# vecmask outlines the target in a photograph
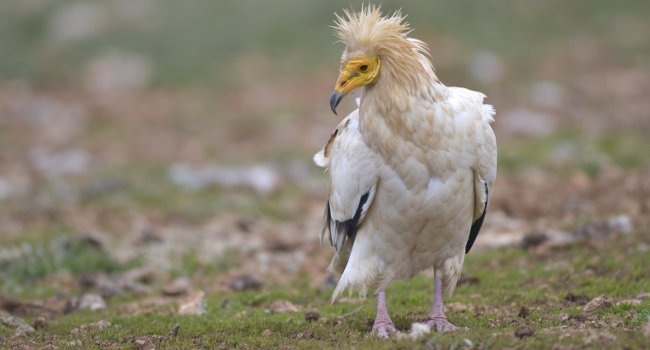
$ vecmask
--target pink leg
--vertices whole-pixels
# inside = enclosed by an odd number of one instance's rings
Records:
[[[443,289],[442,280],[440,274],[436,273],[435,275],[434,302],[431,309],[427,319],[427,325],[435,330],[435,331],[443,333],[446,332],[459,330],[460,328],[447,321],[444,310],[443,297]]]
[[[377,336],[384,339],[388,338],[388,334],[395,332],[396,330],[393,323],[388,314],[385,298],[385,291],[381,291],[376,294],[377,300],[377,304],[376,319],[375,319],[372,332]]]

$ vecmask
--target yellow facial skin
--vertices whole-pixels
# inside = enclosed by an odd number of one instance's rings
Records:
[[[336,113],[336,108],[344,96],[351,91],[358,87],[374,83],[379,76],[380,66],[380,61],[378,56],[371,57],[358,57],[348,60],[344,66],[342,66],[334,91],[331,96],[330,101],[330,105],[335,115]]]

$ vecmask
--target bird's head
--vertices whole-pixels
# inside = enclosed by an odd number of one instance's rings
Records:
[[[379,76],[380,68],[380,58],[376,55],[369,56],[365,55],[358,56],[345,60],[341,67],[339,76],[336,83],[334,90],[330,98],[330,106],[334,114],[336,114],[336,108],[344,96],[358,87],[375,83]]]
[[[370,87],[384,80],[390,81],[394,84],[401,85],[406,88],[416,88],[420,80],[417,76],[422,76],[426,73],[434,74],[430,62],[426,56],[426,45],[421,41],[407,37],[410,30],[409,25],[405,22],[405,18],[399,11],[387,16],[382,15],[380,8],[375,6],[364,6],[359,12],[345,10],[343,16],[336,15],[335,27],[339,39],[346,46],[341,59],[340,73],[330,99],[330,107],[336,115],[336,108],[345,95],[357,88],[363,86]]]

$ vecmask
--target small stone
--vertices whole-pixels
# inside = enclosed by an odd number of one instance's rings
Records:
[[[207,313],[207,302],[205,298],[205,294],[203,291],[199,291],[192,294],[180,304],[178,313],[182,315],[203,315]]]
[[[295,339],[307,339],[314,338],[314,332],[311,330],[307,330],[307,331],[296,334],[294,335]]]
[[[31,150],[28,155],[30,162],[34,168],[46,177],[51,178],[58,178],[70,175],[77,175],[86,173],[90,167],[91,157],[85,150],[76,149],[57,152],[42,147],[38,147]]]
[[[271,330],[267,329],[265,329],[261,334],[262,336],[267,337],[273,336],[274,334]]]
[[[73,348],[79,349],[81,348],[83,344],[81,340],[79,339],[78,339],[68,342],[68,346],[69,345]]]
[[[21,318],[13,315],[3,310],[0,310],[0,323],[10,327],[15,327],[15,334],[19,336],[29,333],[34,332],[34,328],[28,324]]]
[[[96,322],[88,324],[85,324],[75,328],[71,331],[71,334],[78,334],[82,332],[86,331],[90,329],[97,330],[103,330],[108,328],[112,325],[109,321],[103,320],[101,320]]]
[[[45,317],[41,316],[33,320],[32,325],[33,328],[36,329],[42,329],[47,327],[49,323],[47,319]]]
[[[611,231],[621,233],[626,235],[632,233],[634,229],[634,226],[630,217],[626,215],[614,215],[616,216],[611,216],[607,218],[606,222],[608,227]]]
[[[93,311],[101,310],[107,307],[106,303],[102,297],[98,295],[89,293],[81,296],[81,297],[78,301],[78,309],[85,309]]]
[[[459,302],[455,302],[447,304],[447,309],[454,312],[462,312],[460,313],[466,312],[470,310],[470,306],[467,305]]]
[[[603,295],[602,295],[595,298],[588,303],[582,310],[586,313],[592,313],[605,308],[612,307],[613,305],[612,299]]]
[[[636,299],[644,300],[645,299],[650,299],[650,292],[646,292],[648,293],[642,293],[638,295],[637,295]]]
[[[468,348],[473,348],[473,343],[470,339],[466,338],[464,339],[463,339],[461,343]]]
[[[532,327],[523,325],[517,328],[514,333],[514,336],[520,339],[531,336],[535,333],[535,331]]]
[[[637,299],[626,299],[628,300],[623,300],[616,303],[617,306],[622,305],[639,305],[641,304],[641,300]]]
[[[590,299],[587,295],[583,294],[579,294],[577,295],[570,292],[564,297],[564,300],[582,305],[583,305],[587,304],[590,300]]]
[[[532,247],[536,247],[539,246],[544,243],[548,239],[544,233],[536,232],[532,232],[523,237],[522,241],[521,242],[521,247],[524,249],[528,249]]]
[[[157,336],[153,335],[155,336],[150,336],[143,338],[134,340],[135,347],[142,350],[156,350],[156,348],[153,341],[158,342],[159,342],[165,339],[163,336]]]
[[[411,325],[411,329],[409,335],[410,339],[417,339],[421,337],[430,333],[431,329],[428,325],[424,323],[420,323],[416,322]]]
[[[273,166],[265,164],[260,164],[245,168],[227,167],[212,165],[208,165],[201,167],[194,167],[187,164],[174,164],[169,168],[168,175],[171,182],[179,186],[188,190],[200,190],[209,186],[215,185],[219,185],[226,188],[252,188],[260,194],[266,196],[276,191],[280,186],[282,182],[282,177],[278,171]]]
[[[251,275],[245,274],[244,275],[240,275],[236,277],[232,280],[229,287],[235,291],[243,291],[247,290],[258,289],[262,287],[263,283]]]
[[[88,324],[87,327],[89,329],[103,330],[108,328],[111,326],[111,322],[105,320],[101,320],[96,322]]]
[[[336,316],[330,320],[330,324],[334,326],[336,326],[341,325],[345,323],[345,318],[341,316]]]
[[[163,241],[163,238],[159,235],[157,231],[155,230],[150,226],[145,226],[141,231],[139,236],[136,242],[140,244],[148,244],[157,243]]]
[[[175,324],[173,328],[172,328],[168,334],[168,335],[172,337],[176,337],[177,336],[180,329],[180,324],[176,323],[178,324]]]
[[[272,302],[269,307],[269,311],[272,313],[283,312],[300,312],[301,310],[300,306],[294,304],[289,301],[285,300],[277,300],[273,302]]]
[[[521,306],[521,307],[518,313],[518,317],[525,319],[526,319],[529,314],[530,314],[530,309],[525,306]]]
[[[162,287],[161,290],[162,294],[166,296],[173,296],[171,297],[181,296],[187,294],[190,289],[190,282],[186,279],[178,279],[171,283]]]
[[[320,316],[319,312],[315,311],[309,311],[304,314],[306,322],[310,322],[317,321],[320,317]]]
[[[547,239],[545,240],[544,245],[551,247],[562,247],[573,244],[576,240],[575,236],[570,233],[562,231],[549,229],[543,232]]]
[[[587,317],[583,314],[577,314],[579,315],[570,316],[569,319],[572,319],[580,323],[583,323],[587,321]]]

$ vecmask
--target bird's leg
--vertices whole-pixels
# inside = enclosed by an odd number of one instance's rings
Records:
[[[437,332],[441,332],[441,333],[458,330],[461,329],[448,321],[445,315],[444,309],[443,298],[443,290],[442,279],[441,274],[435,272],[434,301],[426,322],[428,326],[435,330]]]
[[[381,338],[388,338],[388,334],[395,332],[396,330],[393,323],[388,314],[385,298],[385,291],[379,291],[376,296],[377,300],[377,304],[376,317],[374,323],[372,333]]]

